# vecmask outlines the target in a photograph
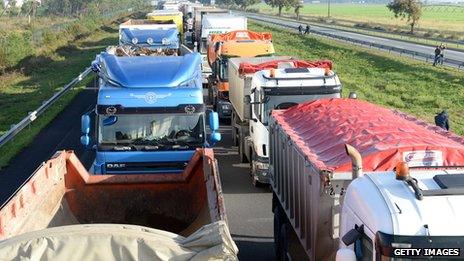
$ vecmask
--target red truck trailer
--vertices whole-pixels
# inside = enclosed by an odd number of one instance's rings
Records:
[[[214,258],[236,260],[237,248],[232,240],[227,227],[225,211],[217,164],[212,149],[198,149],[183,172],[166,174],[90,175],[72,151],[60,151],[42,165],[18,191],[0,208],[0,241],[0,260],[31,258],[54,260],[168,260],[174,257],[178,260]]]
[[[464,142],[463,138],[402,113],[355,99],[323,99],[298,105],[286,110],[273,110],[270,122],[270,171],[273,194],[274,236],[279,260],[390,260],[395,257],[405,261],[411,258],[443,258],[443,256],[428,256],[422,252],[422,256],[402,255],[401,249],[458,249],[454,256],[444,258],[464,259],[464,173]]]

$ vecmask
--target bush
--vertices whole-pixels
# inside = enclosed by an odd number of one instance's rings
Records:
[[[28,31],[14,31],[7,33],[0,33],[0,69],[4,70],[4,69],[15,66],[17,63],[26,57],[34,54],[34,49],[31,42],[32,34]]]
[[[49,30],[45,30],[42,34],[42,44],[46,46],[51,46],[55,44],[57,40],[57,34],[52,32]]]

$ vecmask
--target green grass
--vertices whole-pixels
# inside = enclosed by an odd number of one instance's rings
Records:
[[[402,27],[407,25],[406,20],[397,19],[393,15],[387,8],[385,4],[340,4],[331,4],[331,17],[338,19],[350,20],[354,22],[373,23]],[[464,23],[464,12],[451,12],[448,9],[424,8],[423,13],[418,25],[418,29],[430,29],[452,31],[463,33]],[[327,4],[323,3],[319,4],[305,4],[301,10],[301,14],[319,17],[327,17]],[[261,12],[277,14],[278,8],[273,8],[263,3],[250,7],[253,8],[259,8]],[[294,14],[293,9],[287,10],[282,11],[287,14]]]
[[[345,98],[351,90],[357,92],[359,98],[384,106],[398,109],[431,123],[435,114],[444,108],[448,108],[450,115],[450,123],[452,131],[459,134],[464,134],[464,122],[461,117],[464,113],[464,76],[462,72],[454,69],[433,67],[429,64],[373,50],[366,49],[329,40],[317,38],[313,36],[302,36],[295,33],[291,33],[276,27],[254,23],[250,23],[249,30],[264,31],[271,31],[273,35],[273,41],[276,51],[280,55],[289,55],[304,59],[331,59],[334,63],[334,69],[341,79],[343,86],[343,94]]]
[[[59,47],[54,51],[26,57],[21,61],[18,69],[0,75],[0,135],[6,132],[12,124],[19,122],[29,112],[34,110],[61,88],[85,69],[99,52],[103,51],[108,45],[117,43],[118,38],[117,29],[118,23],[112,23],[110,27],[106,26],[99,29],[85,37],[77,39]],[[30,128],[23,131],[11,142],[0,148],[0,167],[6,165],[13,156],[30,143],[43,127],[56,117],[61,110],[65,107],[80,90],[79,88],[68,93],[57,103],[35,121]]]

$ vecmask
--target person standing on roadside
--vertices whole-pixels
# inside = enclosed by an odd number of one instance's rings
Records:
[[[435,117],[435,122],[436,126],[437,126],[445,130],[449,131],[449,116],[447,110],[443,110],[442,112],[438,113]]]
[[[444,51],[446,48],[444,44],[441,44],[440,48],[441,52],[440,50],[440,56],[439,60],[441,65],[443,65],[444,59]]]
[[[441,52],[441,50],[440,46],[437,46],[434,52],[435,54],[434,59],[433,66],[436,66],[439,60]]]
[[[304,34],[309,34],[310,30],[310,26],[308,25],[307,24],[305,30]]]
[[[301,24],[298,26],[299,35],[300,34],[302,34],[303,28]]]

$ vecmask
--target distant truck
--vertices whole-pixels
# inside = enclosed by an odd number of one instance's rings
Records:
[[[147,20],[130,20],[120,25],[119,33],[120,35],[119,45],[119,49],[123,54],[136,53],[141,53],[140,49],[146,53],[159,55],[163,54],[168,55],[179,54],[181,45],[179,32],[175,24],[168,24]]]
[[[270,159],[271,183],[273,192],[274,236],[278,260],[396,260],[463,259],[464,231],[464,168],[464,139],[418,120],[411,116],[354,99],[324,99],[298,105],[286,110],[274,110],[269,120],[270,132]]]
[[[194,38],[196,43],[201,43],[202,22],[204,16],[208,14],[230,14],[230,11],[224,9],[220,9],[215,7],[209,6],[194,6],[193,18],[194,26]]]
[[[147,14],[147,19],[153,21],[171,23],[177,24],[177,28],[181,35],[183,35],[183,13],[177,10],[155,10],[152,12]]]
[[[340,98],[342,86],[336,73],[331,70],[332,63],[326,60],[313,62],[277,57],[265,57],[261,58],[229,58],[229,97],[233,108],[231,120],[233,142],[239,147],[240,162],[251,162],[251,169],[252,181],[254,185],[269,184],[269,116],[273,109],[284,109],[306,101],[324,98]]]
[[[237,248],[231,237],[227,224],[223,198],[217,164],[212,149],[197,149],[181,174],[171,173],[112,175],[91,175],[72,151],[60,151],[42,165],[31,176],[0,209],[0,260],[141,260],[237,260]]]
[[[207,44],[208,48],[207,58],[212,71],[212,73],[208,79],[208,99],[218,113],[220,118],[231,118],[232,107],[229,101],[228,66],[228,60],[232,57],[262,57],[271,56],[275,53],[271,33],[263,32],[256,32],[245,30],[237,30],[222,34],[210,34]]]
[[[217,112],[207,112],[203,99],[200,64],[200,54],[192,53],[181,56],[159,56],[121,57],[107,53],[101,53],[92,64],[92,68],[99,75],[99,89],[96,110],[88,113],[82,117],[82,134],[81,141],[84,146],[96,148],[96,158],[91,171],[96,174],[164,173],[182,173],[197,148],[208,147],[219,141],[221,137],[217,131],[219,126]],[[207,138],[205,125],[207,119],[211,130],[211,135]]]
[[[197,44],[198,52],[200,52],[202,56],[202,61],[203,81],[204,85],[208,85],[208,77],[212,72],[211,68],[208,63],[207,56],[207,40],[210,34],[220,34],[225,33],[236,30],[247,30],[247,21],[246,17],[241,16],[237,16],[229,14],[219,14],[215,13],[213,14],[205,14],[201,21],[201,32],[197,38],[198,40]]]

